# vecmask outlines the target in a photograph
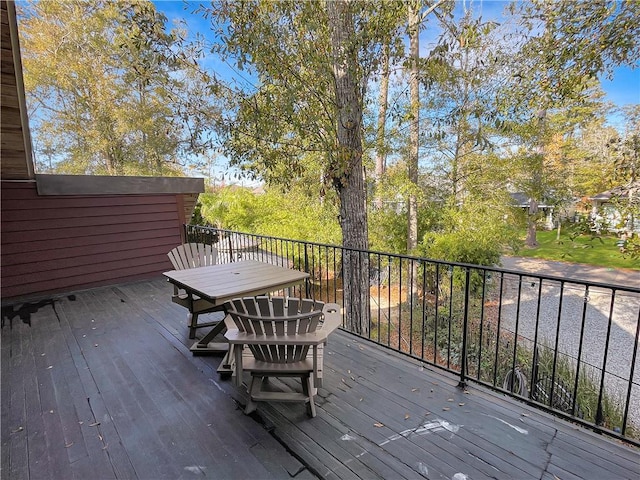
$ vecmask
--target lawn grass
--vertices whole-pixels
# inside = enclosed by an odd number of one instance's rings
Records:
[[[640,269],[640,261],[624,256],[616,244],[619,238],[611,236],[604,236],[594,237],[587,235],[571,236],[563,232],[557,241],[557,231],[537,231],[537,238],[539,246],[533,249],[524,247],[518,251],[517,256],[530,257],[549,260],[564,261],[614,268],[625,268]]]

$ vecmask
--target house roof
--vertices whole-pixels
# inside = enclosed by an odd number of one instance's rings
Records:
[[[640,181],[635,181],[627,184],[618,186],[606,191],[597,194],[589,198],[589,200],[594,200],[604,202],[611,200],[613,198],[621,198],[632,196],[636,196],[640,195]]]
[[[529,207],[530,201],[530,197],[525,194],[526,193],[520,192],[514,192],[510,194],[512,201],[516,206],[524,208],[525,207]],[[544,198],[543,200],[538,202],[538,208],[547,208],[555,206],[549,202]]]
[[[0,101],[0,131],[2,135],[1,153],[2,157],[0,176],[3,180],[28,180],[34,178],[34,170],[23,79],[15,7],[14,3],[0,0],[1,36],[1,77],[2,101]]]

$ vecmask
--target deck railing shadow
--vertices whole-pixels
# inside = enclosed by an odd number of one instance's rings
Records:
[[[222,262],[253,259],[310,272],[306,295],[317,299],[349,305],[369,314],[363,338],[457,375],[461,388],[471,381],[518,398],[528,403],[594,430],[640,446],[640,359],[637,354],[640,330],[640,288],[534,274],[499,268],[440,261],[424,258],[370,251],[348,251],[368,259],[369,297],[368,306],[343,297],[342,261],[348,249],[338,246],[266,236],[209,227],[186,225],[186,240],[217,244]]]

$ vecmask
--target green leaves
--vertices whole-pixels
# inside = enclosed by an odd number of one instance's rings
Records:
[[[36,160],[39,169],[63,172],[105,174],[180,174],[176,161],[201,150],[211,142],[206,130],[217,112],[213,99],[204,86],[210,78],[197,67],[198,50],[184,43],[181,31],[166,31],[166,18],[157,12],[153,3],[146,1],[127,2],[77,1],[59,2],[31,2],[21,13],[21,29],[25,82],[33,126]]]

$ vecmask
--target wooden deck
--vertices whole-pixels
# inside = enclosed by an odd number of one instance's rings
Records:
[[[257,416],[246,417],[238,405],[244,403],[246,395],[216,373],[221,356],[194,357],[189,350],[186,310],[170,302],[172,288],[162,279],[84,291],[41,302],[3,308],[2,351],[1,478],[6,479],[77,479],[246,478],[414,479],[418,478],[469,479],[491,478],[640,479],[640,455],[638,450],[577,427],[508,398],[472,384],[466,393],[456,387],[457,379],[342,332],[332,335],[325,359],[324,388],[319,390],[317,418],[309,419],[302,404],[260,404]]]

